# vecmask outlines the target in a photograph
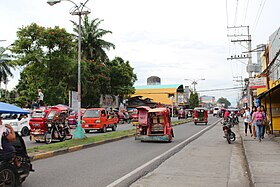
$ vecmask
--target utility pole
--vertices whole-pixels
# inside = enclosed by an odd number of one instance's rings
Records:
[[[237,28],[239,30],[241,30],[241,34],[235,34],[227,35],[228,37],[232,37],[237,38],[230,41],[234,43],[238,43],[248,51],[248,53],[247,54],[231,55],[232,56],[226,59],[229,60],[235,60],[248,59],[247,70],[247,71],[249,75],[249,79],[252,78],[252,71],[253,73],[255,68],[252,62],[252,42],[250,33],[249,28],[249,26],[235,26],[233,27],[228,27],[228,29],[235,29],[236,32]],[[247,93],[248,97],[248,105],[249,107],[253,105],[252,98],[252,92],[249,86],[248,87]],[[247,47],[244,47],[244,46],[240,44],[245,42],[246,44],[247,42]],[[244,27],[247,31],[244,35],[243,31]]]

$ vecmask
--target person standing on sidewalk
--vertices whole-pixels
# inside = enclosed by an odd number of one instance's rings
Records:
[[[248,127],[251,135],[251,138],[253,136],[251,124],[250,126],[249,123],[251,120],[251,116],[249,107],[248,109],[247,107],[243,115],[245,128],[245,136],[247,136],[247,131]]]
[[[257,107],[257,111],[253,113],[252,119],[250,123],[252,124],[253,121],[256,129],[256,134],[259,141],[260,142],[261,142],[261,138],[263,129],[264,115],[262,111],[261,112],[261,108],[260,106]]]
[[[261,112],[262,110],[264,117],[264,119],[263,126],[264,124],[261,138],[263,139],[264,137],[265,132],[267,127],[266,128],[267,120],[267,114],[265,109],[263,105],[261,105]]]
[[[249,123],[250,127],[251,126],[254,138],[255,140],[256,138],[256,131],[254,123]],[[250,119],[252,119],[253,115],[253,113],[257,111],[257,107],[255,105],[254,107],[253,105],[252,110],[250,114]]]

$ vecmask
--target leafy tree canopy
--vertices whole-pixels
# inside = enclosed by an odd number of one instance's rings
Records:
[[[227,107],[231,106],[231,103],[225,98],[222,97],[218,99],[217,102],[217,103],[222,104],[223,104],[225,108],[229,108]]]
[[[189,99],[190,104],[190,108],[194,109],[194,108],[199,106],[199,100],[197,92],[192,92],[191,90],[190,97],[190,101]]]

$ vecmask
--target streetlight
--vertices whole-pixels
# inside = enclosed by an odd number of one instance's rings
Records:
[[[192,83],[194,87],[194,92],[196,92],[196,89],[195,85],[196,85],[198,81],[203,80],[205,80],[205,78],[201,79],[185,79],[183,80],[188,80],[192,81],[191,85]]]
[[[86,10],[83,10],[85,6],[89,0],[86,0],[85,3],[80,3],[79,7],[75,2],[74,2],[70,0],[48,0],[47,3],[52,6],[63,1],[68,1],[74,4],[74,7],[70,9],[70,14],[73,15],[77,15],[79,16],[78,35],[78,86],[77,84],[78,90],[78,122],[77,127],[74,133],[74,138],[77,139],[85,138],[86,137],[83,130],[81,126],[81,17],[82,15],[86,15],[90,13],[90,8],[89,10],[86,6]]]

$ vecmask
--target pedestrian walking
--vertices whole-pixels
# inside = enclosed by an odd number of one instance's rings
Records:
[[[38,103],[39,107],[44,106],[44,105],[43,98],[44,100],[44,95],[41,89],[38,89]]]
[[[264,115],[262,111],[261,112],[261,108],[259,105],[257,108],[257,111],[253,113],[252,119],[250,123],[252,124],[253,123],[255,127],[256,131],[257,139],[258,137],[259,142],[261,142],[261,138],[264,125],[263,126],[264,122]]]
[[[249,123],[251,120],[250,108],[249,110],[248,106],[243,114],[244,123],[245,127],[245,136],[247,136],[247,130],[249,127],[249,131],[251,135],[252,138],[253,134],[252,131],[252,127],[253,126],[249,125]]]
[[[256,139],[256,129],[254,123],[250,123],[249,125],[251,126],[253,134],[254,139]],[[254,107],[253,105],[252,110],[250,114],[250,119],[252,119],[253,113],[257,111],[257,107],[255,105]]]
[[[264,137],[264,135],[266,131],[267,126],[266,128],[267,124],[267,114],[265,109],[263,105],[261,105],[261,111],[262,111],[264,116],[264,120],[263,125],[264,125],[261,138],[263,139]]]

